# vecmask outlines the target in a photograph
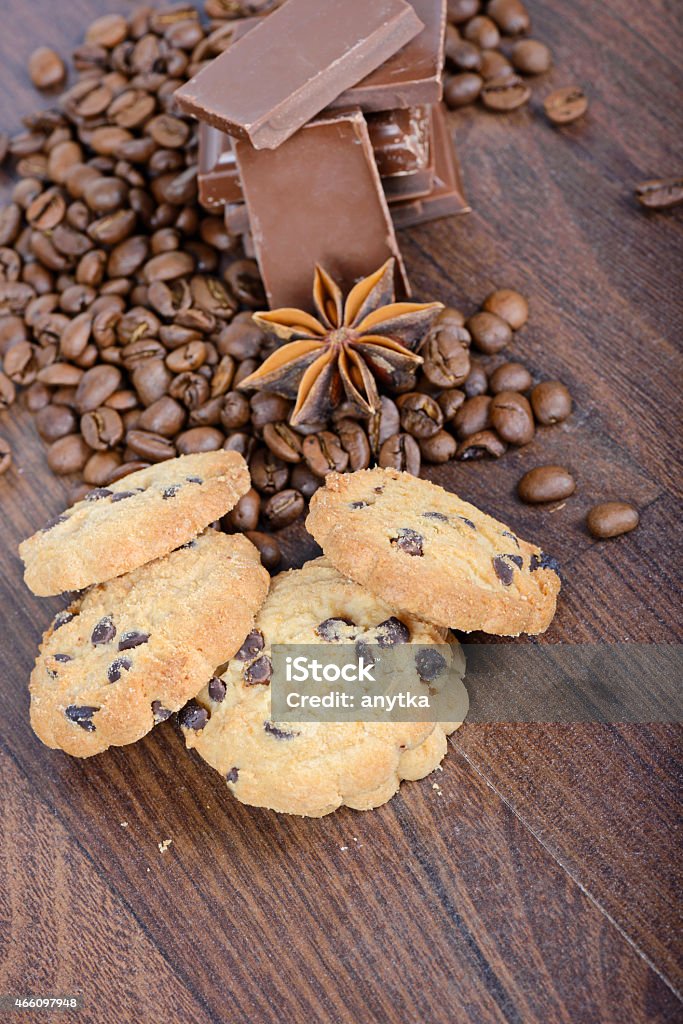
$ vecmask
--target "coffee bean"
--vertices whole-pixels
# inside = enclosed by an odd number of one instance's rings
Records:
[[[4,410],[14,403],[16,395],[16,389],[14,383],[4,372],[0,372],[0,411]]]
[[[467,21],[478,13],[481,5],[479,0],[448,0],[447,7],[447,15],[448,21],[454,25],[457,25]]]
[[[513,331],[519,330],[528,321],[529,311],[527,300],[518,292],[511,289],[498,289],[490,294],[484,302],[483,309],[498,316],[508,323]]]
[[[530,373],[521,363],[507,362],[498,367],[491,375],[489,379],[489,389],[494,395],[504,391],[515,391],[522,392],[528,390],[532,385],[532,378]]]
[[[532,92],[523,79],[513,74],[499,76],[495,78],[486,80],[481,90],[480,96],[485,106],[490,110],[497,112],[509,112],[517,109],[529,101]]]
[[[140,365],[135,367],[132,373],[132,382],[141,403],[146,406],[150,406],[161,398],[169,391],[174,398],[181,398],[178,387],[174,390],[174,383],[181,378],[174,378],[162,359],[147,359]],[[193,407],[190,401],[196,406],[208,397],[208,383],[200,377],[201,387],[193,389],[189,382],[182,399],[189,408]],[[194,378],[193,373],[180,376]]]
[[[478,46],[473,43],[458,37],[448,44],[446,52],[449,62],[460,71],[475,72],[479,70],[481,63],[481,52]]]
[[[462,31],[463,37],[468,40],[474,43],[482,49],[494,49],[500,45],[500,36],[498,28],[495,22],[490,18],[484,15],[480,15],[473,18],[466,23]]]
[[[405,433],[396,433],[383,442],[379,452],[378,463],[381,468],[390,468],[409,473],[415,476],[419,476],[421,459],[419,446],[413,437]]]
[[[192,272],[194,268],[194,259],[189,255],[176,250],[171,252],[165,252],[151,258],[144,266],[145,279],[149,282],[170,281]]]
[[[76,391],[76,401],[77,407],[81,413],[91,411],[102,405],[121,386],[122,376],[120,370],[114,366],[99,365],[85,372],[81,378]]]
[[[343,448],[349,456],[348,471],[353,472],[367,468],[370,464],[371,458],[370,444],[367,433],[359,423],[352,419],[342,418],[335,423],[335,429]]]
[[[523,445],[530,442],[534,434],[534,420],[530,404],[524,396],[512,391],[502,391],[492,399],[490,407],[490,422],[496,432],[503,441],[516,445]]]
[[[303,441],[302,450],[303,456],[309,468],[319,477],[323,477],[332,472],[344,472],[347,468],[349,461],[349,454],[343,448],[337,435],[329,431],[321,431],[320,433],[307,436]]]
[[[241,497],[233,509],[223,518],[222,523],[226,529],[242,532],[257,530],[261,505],[259,493],[252,487],[246,494]]]
[[[290,480],[292,487],[300,492],[306,500],[309,500],[316,491],[321,486],[322,480],[317,476],[303,463],[299,463],[292,468]]]
[[[128,431],[125,438],[128,449],[148,462],[157,463],[176,456],[176,448],[172,440],[157,434],[147,431],[133,429]]]
[[[495,354],[507,346],[512,341],[512,332],[509,324],[499,316],[494,313],[484,311],[474,314],[466,323],[467,328],[471,335],[473,344],[481,351],[487,354]]]
[[[443,93],[444,100],[450,109],[456,109],[473,103],[479,95],[484,81],[481,75],[471,72],[463,72],[448,78],[445,83]]]
[[[217,347],[221,354],[228,354],[239,360],[258,357],[264,338],[259,328],[253,323],[242,321],[237,318],[233,322],[222,329],[219,335]]]
[[[111,481],[112,474],[121,466],[122,461],[121,456],[118,452],[110,451],[94,452],[88,460],[83,469],[83,479],[86,485],[102,486]]]
[[[28,71],[33,85],[38,89],[44,90],[54,88],[62,84],[66,76],[66,68],[60,56],[52,49],[42,45],[32,52],[28,61]]]
[[[250,469],[253,485],[262,494],[271,495],[285,488],[289,478],[289,471],[288,466],[267,449],[260,448],[254,455],[250,462]]]
[[[430,437],[437,433],[443,425],[443,414],[437,402],[428,395],[418,392],[411,392],[400,395],[397,400],[403,429],[416,438],[425,438]]]
[[[270,572],[274,571],[279,565],[282,557],[280,547],[276,539],[271,535],[257,531],[245,531],[245,535],[255,546],[259,551],[263,566]]]
[[[429,382],[440,388],[456,388],[465,381],[470,371],[470,362],[469,349],[471,338],[468,330],[450,321],[439,320],[429,332],[421,350],[424,357],[423,372]]]
[[[511,53],[511,60],[514,67],[522,73],[534,75],[546,72],[552,66],[552,58],[550,50],[545,44],[536,40],[526,39],[514,44]]]
[[[484,430],[471,435],[459,444],[456,454],[456,459],[460,461],[472,461],[488,456],[495,458],[501,457],[507,449],[507,445],[502,441],[494,431]]]
[[[126,39],[128,28],[125,18],[118,14],[108,14],[97,18],[88,27],[85,34],[85,42],[108,49],[112,49]]]
[[[465,392],[456,388],[442,391],[437,400],[442,410],[445,422],[450,422],[466,400]]]
[[[570,496],[575,491],[576,485],[572,475],[564,467],[556,465],[546,465],[537,467],[527,472],[518,483],[518,494],[521,500],[527,503],[532,504],[556,501],[560,501]]]
[[[289,525],[301,516],[304,510],[305,504],[303,496],[297,491],[293,489],[288,489],[271,496],[265,503],[263,510],[263,516],[266,523],[272,530],[279,530]]]
[[[463,440],[486,429],[490,424],[491,398],[487,395],[477,395],[466,400],[459,408],[452,420],[453,426],[459,440]]]
[[[428,438],[419,440],[420,451],[423,459],[427,462],[435,464],[445,463],[454,458],[457,446],[456,442],[452,435],[442,429],[435,434]]]
[[[291,429],[285,421],[280,422],[268,423],[263,427],[263,438],[269,449],[279,458],[288,463],[299,463],[302,458],[302,445],[300,436]]]
[[[51,444],[47,453],[47,460],[49,468],[57,475],[64,475],[81,472],[92,452],[80,434],[69,434],[58,439]]]
[[[174,438],[182,429],[186,419],[186,412],[182,405],[168,395],[164,395],[146,408],[141,414],[138,421],[138,427],[143,430],[158,434],[168,438]]]
[[[638,202],[643,206],[649,209],[668,209],[683,203],[683,176],[667,178],[652,179],[639,183],[635,189]]]
[[[33,229],[39,231],[51,231],[62,222],[67,210],[66,202],[62,194],[56,189],[49,189],[40,194],[31,202],[26,211],[26,219]]]
[[[490,0],[487,6],[487,15],[495,21],[503,35],[515,35],[527,33],[530,29],[531,25],[529,14],[521,0]]]
[[[225,437],[221,430],[211,427],[194,427],[184,431],[176,437],[177,452],[182,455],[219,450],[223,445]]]
[[[292,404],[286,399],[271,392],[258,392],[250,398],[251,420],[255,430],[262,430],[267,424],[285,420],[289,413]]]
[[[84,438],[91,449],[101,451],[113,448],[121,441],[124,433],[124,426],[121,418],[115,410],[103,406],[96,410],[86,413],[81,417],[80,428]]]
[[[482,78],[487,80],[504,76],[508,74],[515,74],[512,66],[501,52],[497,50],[482,50],[481,63],[479,72]]]
[[[560,125],[574,122],[586,113],[588,106],[588,100],[584,92],[577,86],[569,86],[557,90],[546,97],[543,104],[546,115],[553,124]]]
[[[10,445],[4,438],[0,437],[0,476],[6,473],[9,469],[12,463],[12,451]]]
[[[232,293],[238,301],[249,308],[260,309],[266,306],[265,295],[257,264],[254,260],[247,259],[236,261],[230,264],[225,272],[224,277]]]
[[[619,536],[636,528],[639,523],[639,514],[635,507],[623,501],[611,501],[593,506],[588,513],[586,521],[589,532],[597,539],[607,539]]]
[[[549,425],[564,421],[570,414],[572,410],[572,398],[566,386],[558,381],[544,381],[534,387],[530,396],[531,405],[537,422],[543,425]]]

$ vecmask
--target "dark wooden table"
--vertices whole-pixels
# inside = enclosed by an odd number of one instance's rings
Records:
[[[1,738],[0,993],[84,994],[87,1022],[283,1022],[635,1022],[680,1020],[681,961],[677,938],[680,867],[677,826],[680,730],[670,725],[467,725],[453,737],[439,780],[406,785],[391,803],[372,813],[340,812],[321,820],[295,819],[241,806],[209,767],[189,755],[170,721],[137,745],[81,762],[42,747],[29,729],[27,682],[39,637],[60,602],[38,602],[23,588],[15,544],[62,507],[67,488],[49,475],[30,417],[15,411],[0,422],[16,453],[16,469],[0,481],[3,544],[0,553],[2,732]],[[677,581],[680,508],[680,362],[682,251],[681,211],[646,214],[632,200],[635,181],[681,172],[680,5],[674,2],[532,0],[535,34],[552,45],[557,69],[535,84],[531,107],[504,118],[473,109],[452,115],[473,215],[406,232],[401,242],[417,292],[472,310],[493,286],[517,286],[531,298],[531,320],[512,350],[538,375],[566,380],[577,402],[572,419],[497,463],[453,465],[432,475],[510,522],[562,559],[567,579],[548,641],[681,641],[683,622]],[[30,87],[24,64],[33,46],[46,41],[67,53],[95,14],[131,6],[124,0],[5,0],[0,38],[0,126],[16,131],[20,115],[42,105]],[[524,469],[554,459],[569,465],[578,477],[578,493],[556,512],[521,506],[514,486]],[[642,512],[641,529],[614,542],[596,543],[584,531],[584,513],[597,499],[630,498]],[[544,121],[540,100],[552,87],[576,81],[587,87],[592,105],[583,123],[557,131]],[[299,564],[316,549],[296,528],[285,541],[288,564]]]

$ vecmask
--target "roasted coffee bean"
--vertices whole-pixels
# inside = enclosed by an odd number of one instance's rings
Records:
[[[558,465],[546,465],[537,467],[527,472],[518,483],[518,494],[521,500],[530,504],[558,501],[565,499],[575,492],[576,485],[575,480],[567,469]]]
[[[38,89],[43,90],[52,89],[62,84],[66,76],[66,70],[63,60],[53,49],[45,46],[40,46],[31,53],[28,62],[28,71],[33,85]]]
[[[210,399],[202,405],[191,411],[189,416],[188,423],[190,427],[201,426],[217,426],[221,423],[222,401],[221,397]]]
[[[481,52],[478,46],[473,43],[461,38],[449,40],[446,52],[449,62],[460,71],[475,72],[479,70],[481,63]]]
[[[36,381],[26,389],[23,398],[27,409],[32,413],[36,413],[47,406],[50,402],[51,393],[48,387]]]
[[[80,428],[86,442],[92,450],[101,451],[113,448],[121,441],[124,433],[123,423],[120,416],[115,410],[106,407],[102,407],[96,410],[86,413],[81,417]]]
[[[589,532],[597,539],[607,539],[619,536],[636,528],[639,523],[639,514],[635,507],[622,501],[612,501],[599,504],[591,508],[588,513],[586,521]]]
[[[12,464],[12,452],[11,447],[7,441],[4,438],[0,437],[0,476],[6,473],[10,468]]]
[[[453,436],[445,430],[441,429],[435,434],[430,437],[418,440],[421,454],[424,461],[435,464],[440,464],[445,463],[454,458],[457,446],[456,442]]]
[[[111,481],[112,474],[120,467],[122,462],[121,455],[114,451],[94,452],[88,460],[82,471],[85,484],[100,487]]]
[[[114,247],[109,255],[107,266],[107,272],[110,277],[130,277],[137,272],[149,255],[149,244],[147,239],[139,234],[128,238]]]
[[[279,565],[282,557],[280,547],[275,537],[269,534],[257,531],[248,531],[244,534],[255,546],[259,551],[261,561],[264,567],[270,572],[274,571]]]
[[[649,209],[668,209],[683,203],[683,176],[667,178],[652,179],[639,183],[635,190],[638,202],[643,206]]]
[[[504,74],[495,78],[487,79],[482,87],[480,95],[483,103],[490,110],[497,112],[509,112],[517,109],[529,101],[531,94],[531,90],[521,77],[515,75]]]
[[[445,83],[443,94],[444,100],[450,109],[456,109],[473,103],[479,96],[484,80],[481,75],[471,72],[463,72],[448,78]]]
[[[233,387],[237,389],[243,380],[244,380],[258,369],[259,361],[255,359],[244,359],[239,365],[236,371],[233,381]]]
[[[342,446],[349,456],[348,471],[353,472],[367,468],[370,463],[371,457],[370,444],[367,433],[359,423],[350,419],[340,419],[335,424],[335,430],[341,442]]]
[[[445,422],[450,422],[454,417],[465,401],[467,396],[463,390],[453,388],[442,391],[437,400],[442,410]]]
[[[80,434],[71,434],[62,437],[52,443],[47,451],[47,460],[49,468],[57,475],[64,475],[81,472],[92,452]]]
[[[122,463],[115,469],[111,473],[109,478],[106,482],[110,484],[122,479],[131,474],[150,467],[150,461],[140,460],[130,460]]]
[[[266,307],[266,299],[257,264],[254,260],[245,259],[232,262],[225,271],[224,278],[232,293],[238,301],[249,308],[260,309]]]
[[[128,449],[148,462],[157,463],[176,456],[176,448],[172,440],[161,435],[146,431],[136,429],[127,431],[125,440]]]
[[[418,392],[410,392],[399,396],[397,403],[400,413],[402,428],[416,438],[425,438],[430,437],[437,433],[443,425],[443,414],[437,402],[428,395]]]
[[[486,299],[483,305],[483,310],[496,315],[508,323],[513,331],[519,330],[528,321],[529,309],[527,301],[520,293],[511,289],[498,289],[490,294]]]
[[[454,25],[458,25],[463,23],[474,17],[478,12],[481,5],[480,0],[448,0],[447,7],[447,15],[448,21]]]
[[[76,391],[76,404],[81,413],[91,411],[104,404],[107,399],[121,386],[122,377],[119,369],[113,366],[99,365],[85,372],[81,378]]]
[[[258,357],[264,340],[263,334],[253,322],[241,320],[239,314],[233,322],[223,328],[219,335],[217,345],[218,350],[221,355],[230,355],[238,360],[248,359]]]
[[[190,255],[179,251],[163,252],[151,258],[144,266],[145,279],[150,283],[160,281],[171,281],[179,277],[192,273],[194,266],[194,260]]]
[[[270,450],[279,458],[288,463],[299,463],[302,458],[302,444],[301,437],[293,431],[285,421],[266,423],[263,429],[263,439]]]
[[[14,383],[23,386],[30,385],[36,378],[38,367],[36,356],[37,349],[28,342],[22,341],[12,346],[6,353],[4,357],[4,372]]]
[[[303,495],[306,500],[309,500],[322,483],[322,479],[317,476],[303,463],[299,463],[292,468],[290,480],[291,485]]]
[[[84,189],[83,197],[87,205],[96,215],[100,215],[113,212],[121,208],[128,196],[128,186],[119,178],[111,176],[102,175],[89,182]]]
[[[16,388],[14,383],[4,372],[0,372],[0,411],[4,410],[14,403],[16,396]]]
[[[504,391],[515,391],[522,392],[528,390],[532,385],[532,378],[530,373],[522,364],[514,362],[507,362],[498,367],[491,375],[489,379],[489,389],[494,395]]]
[[[304,510],[305,504],[303,496],[297,491],[293,489],[286,489],[268,498],[263,507],[263,516],[266,524],[273,530],[279,530],[289,525],[301,516]]]
[[[261,502],[259,494],[253,487],[248,492],[240,498],[234,508],[223,518],[222,523],[226,529],[244,532],[256,530],[258,525]]]
[[[41,193],[31,202],[26,211],[26,219],[33,229],[40,231],[50,231],[57,227],[63,219],[66,213],[66,202],[61,192],[54,188]]]
[[[172,397],[178,400],[187,408],[191,410],[201,406],[210,396],[210,386],[205,377],[197,373],[188,372],[179,375],[173,379],[168,387],[168,391]],[[167,367],[162,363],[164,371],[168,373]]]
[[[552,66],[552,57],[550,49],[543,43],[533,39],[526,39],[514,44],[511,53],[511,60],[514,67],[522,73],[534,75],[544,73]]]
[[[553,124],[560,125],[571,123],[577,120],[584,115],[588,107],[588,100],[584,92],[577,86],[569,86],[557,90],[547,96],[543,103],[545,114]]]
[[[491,398],[487,395],[477,395],[466,400],[460,407],[453,418],[452,423],[459,440],[463,440],[486,429],[490,424]]]
[[[35,297],[34,289],[30,285],[20,282],[0,282],[0,318],[9,315],[13,315],[20,316],[25,313],[29,304]]]
[[[249,402],[246,396],[236,391],[232,391],[224,396],[223,401],[221,415],[221,423],[226,430],[234,430],[246,425],[249,421],[250,417],[250,407]]]
[[[250,400],[251,419],[254,429],[258,431],[263,429],[266,424],[281,421],[287,418],[291,406],[288,400],[274,393],[265,391],[253,394]]]
[[[481,64],[479,72],[482,78],[486,80],[502,77],[509,74],[514,74],[514,70],[512,66],[501,52],[497,50],[483,50],[481,57]]]
[[[456,453],[456,459],[460,461],[472,461],[488,456],[496,458],[501,457],[507,449],[507,445],[502,441],[494,431],[484,430],[471,435],[459,444]]]
[[[430,331],[420,353],[424,356],[423,373],[429,382],[440,388],[456,388],[465,381],[470,371],[470,362],[469,349],[471,338],[468,330],[449,321],[438,322]]]
[[[176,439],[177,450],[181,455],[218,450],[222,448],[225,438],[223,432],[213,427],[193,427],[179,434]]]
[[[97,18],[88,27],[85,34],[85,42],[108,49],[112,49],[127,38],[128,28],[126,20],[121,14],[107,14]]]
[[[134,369],[132,373],[132,383],[142,404],[148,406],[155,402],[169,392],[175,397],[180,397],[173,392],[173,376],[161,359],[148,359]],[[202,392],[202,397],[208,396],[208,386],[204,380],[205,387]],[[196,404],[202,404],[198,400]]]
[[[537,422],[543,425],[549,425],[564,421],[570,414],[572,410],[572,398],[566,386],[558,381],[544,381],[534,387],[530,396],[531,405]]]
[[[329,431],[321,431],[320,433],[307,436],[303,441],[302,450],[304,459],[312,472],[321,477],[325,476],[331,472],[344,472],[347,468],[349,461],[349,454],[343,448],[337,435]]]
[[[378,463],[381,468],[391,468],[409,473],[415,476],[419,476],[421,459],[419,446],[413,437],[404,433],[396,433],[382,443],[379,453]]]
[[[499,316],[490,312],[482,311],[469,318],[466,325],[471,335],[473,344],[482,352],[486,354],[495,354],[507,346],[512,341],[512,332],[509,324]]]
[[[534,420],[530,404],[526,398],[516,392],[504,391],[495,396],[491,401],[490,408],[490,420],[491,424],[501,439],[508,443],[516,445],[523,445],[530,442],[534,434]]]
[[[500,43],[500,34],[496,23],[490,18],[484,15],[480,15],[473,18],[467,22],[462,30],[462,34],[464,38],[474,43],[482,49],[494,49],[498,47]]]
[[[166,365],[172,373],[177,374],[196,370],[205,363],[207,352],[206,347],[204,342],[200,340],[194,340],[176,348],[166,356]]]
[[[268,449],[259,448],[250,461],[250,469],[253,485],[261,494],[270,495],[282,490],[287,486],[289,475],[288,465],[278,458]]]
[[[495,21],[503,35],[517,35],[526,33],[530,30],[531,24],[529,15],[521,0],[490,0],[487,7],[487,15]]]
[[[66,406],[49,404],[41,409],[36,413],[35,420],[37,430],[43,440],[50,443],[76,431],[78,422],[74,411]]]

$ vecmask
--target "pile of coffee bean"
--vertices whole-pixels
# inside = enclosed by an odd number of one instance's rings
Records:
[[[486,5],[479,0],[448,0],[448,20],[446,40],[446,73],[444,81],[444,100],[451,109],[467,106],[478,100],[489,110],[500,113],[512,112],[526,104],[531,97],[531,89],[524,76],[538,76],[552,67],[552,54],[547,45],[535,39],[523,38],[531,29],[531,18],[521,0],[490,0]],[[554,92],[544,100],[544,110],[549,120],[555,124],[568,124],[585,114],[589,102],[580,87],[569,86]]]

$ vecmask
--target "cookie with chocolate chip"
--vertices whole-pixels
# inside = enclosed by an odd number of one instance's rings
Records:
[[[445,629],[426,624],[411,615],[397,615],[393,608],[338,572],[325,558],[318,558],[299,569],[280,574],[273,580],[268,598],[220,679],[212,679],[178,717],[188,744],[219,772],[235,796],[244,803],[299,815],[322,816],[343,805],[366,810],[388,801],[397,791],[402,780],[423,778],[438,765],[446,753],[446,736],[461,723],[373,721],[363,722],[277,722],[271,717],[272,644],[354,644],[356,652],[399,645],[426,645],[433,657],[425,656],[425,646],[418,647],[411,664],[416,679],[433,680],[445,652],[450,654],[451,683],[460,685],[462,718],[467,710],[466,693],[460,681],[465,670],[462,650]]]
[[[466,631],[480,630],[499,635],[539,634],[547,628],[554,616],[560,584],[557,563],[533,544],[520,539],[509,527],[433,483],[394,470],[377,468],[344,475],[330,474],[312,499],[306,525],[332,563],[344,573],[398,609],[439,625]]]
[[[97,488],[20,545],[19,552],[25,564],[25,582],[36,595],[43,596],[78,590],[113,578],[173,551],[231,510],[251,485],[246,461],[237,452],[220,450],[178,457],[136,472],[107,487]]]
[[[269,577],[261,565],[258,551],[243,535],[228,535],[210,529],[183,547],[125,575],[93,587],[57,616],[44,636],[30,683],[32,728],[47,746],[61,749],[75,756],[86,757],[115,746],[134,742],[185,704],[241,646],[268,591]]]

